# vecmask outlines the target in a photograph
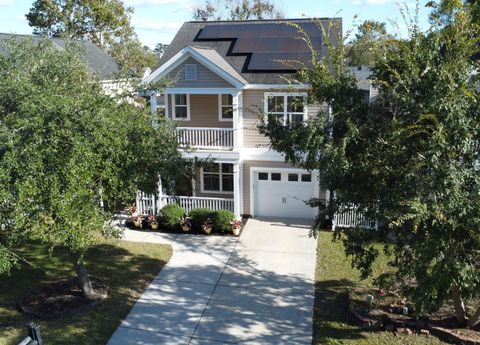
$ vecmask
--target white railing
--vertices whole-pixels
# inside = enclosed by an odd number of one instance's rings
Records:
[[[178,140],[181,146],[187,146],[199,148],[234,148],[234,130],[231,128],[199,128],[177,127]]]
[[[355,227],[371,229],[378,229],[378,225],[376,221],[368,218],[361,212],[359,212],[357,207],[353,204],[349,204],[342,207],[334,216],[332,227],[333,230],[335,227],[348,228],[355,228]]]
[[[170,196],[164,195],[160,196],[158,200],[155,200],[155,196],[152,194],[148,194],[141,192],[137,192],[136,204],[138,213],[142,215],[157,214],[160,209],[167,204],[176,203],[183,207],[188,214],[193,208],[207,208],[215,211],[223,209],[224,210],[234,211],[234,199],[216,198],[195,197],[183,196]]]
[[[221,210],[225,210],[234,211],[234,199],[214,198],[199,197],[177,196],[165,196],[165,195],[160,198],[160,208],[167,204],[178,203],[188,214],[192,209],[199,208],[206,208],[210,209],[214,211]]]
[[[157,213],[157,200],[155,200],[155,196],[152,194],[148,194],[138,191],[137,194],[136,200],[137,212],[142,215],[155,214]]]

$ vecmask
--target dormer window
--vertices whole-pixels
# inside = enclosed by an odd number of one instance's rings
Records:
[[[195,64],[185,64],[185,80],[197,80],[197,65]]]
[[[233,117],[233,96],[230,94],[220,94],[219,97],[219,120],[222,121],[232,121]]]

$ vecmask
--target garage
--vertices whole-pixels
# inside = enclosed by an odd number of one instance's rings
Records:
[[[301,218],[313,218],[317,213],[315,209],[306,205],[305,202],[313,197],[318,196],[318,183],[316,175],[306,171],[298,169],[292,170],[276,169],[272,170],[266,169],[256,168],[252,170],[253,183],[252,187],[253,191],[253,204],[254,216],[267,216],[278,217]]]

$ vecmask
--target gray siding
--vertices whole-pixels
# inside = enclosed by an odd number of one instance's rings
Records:
[[[190,57],[184,62],[177,67],[171,72],[167,76],[173,83],[168,87],[184,88],[197,87],[221,87],[232,88],[233,86],[228,82],[213,72],[197,61]],[[197,64],[197,80],[185,80],[185,64]]]

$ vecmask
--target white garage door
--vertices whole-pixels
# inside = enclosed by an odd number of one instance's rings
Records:
[[[261,216],[291,217],[296,218],[313,218],[316,214],[316,210],[306,205],[305,202],[315,196],[316,184],[317,182],[311,173],[298,171],[296,172],[274,172],[266,170],[259,170],[254,172],[254,183],[253,187],[254,197],[254,216]]]

